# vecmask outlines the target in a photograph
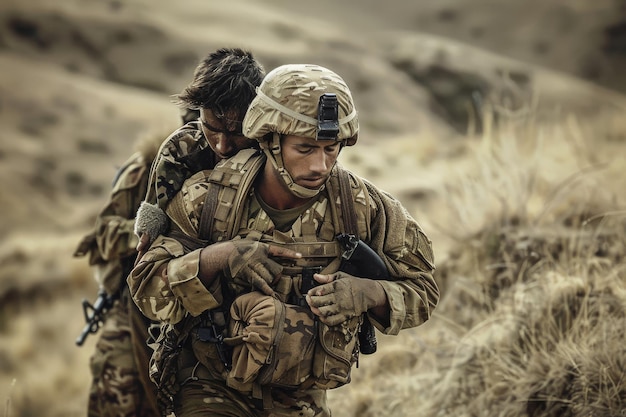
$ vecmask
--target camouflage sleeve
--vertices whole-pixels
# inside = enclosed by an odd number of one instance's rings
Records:
[[[184,245],[181,240],[163,236],[159,236],[142,257],[128,277],[128,283],[133,299],[142,312],[149,318],[174,323],[179,322],[187,313],[196,316],[206,310],[219,306],[221,301],[214,294],[220,295],[219,287],[206,289],[199,276],[200,254],[201,249],[194,249]],[[202,206],[197,204],[197,200],[203,200],[207,188],[194,186],[199,182],[206,181],[206,175],[201,172],[190,178],[170,202],[167,212],[172,218],[172,223],[178,225],[184,223],[188,225],[183,229],[188,236],[187,243],[197,238],[198,211]]]
[[[184,310],[172,292],[163,276],[168,262],[175,257],[183,255],[183,247],[174,240],[159,236],[141,258],[128,276],[127,281],[131,295],[137,306],[145,316],[152,320],[161,320],[176,323],[184,317]]]
[[[394,197],[366,183],[374,206],[371,224],[371,238],[370,245],[383,259],[392,278],[388,281],[380,281],[386,293],[390,308],[390,322],[388,328],[378,321],[371,315],[372,322],[385,334],[396,334],[402,329],[416,327],[428,320],[439,301],[439,289],[433,277],[433,273],[435,268],[431,243],[418,224]]]
[[[164,141],[152,166],[150,174],[150,186],[147,192],[145,200],[149,203],[158,205],[163,211],[171,199],[182,187],[185,180],[195,173],[205,168],[207,163],[211,163],[215,161],[206,161],[204,151],[210,148],[197,122],[192,122],[185,125],[173,133]]]
[[[174,324],[183,319],[187,313],[196,316],[208,309],[218,307],[219,303],[210,291],[203,285],[198,276],[200,249],[184,254],[184,248],[176,239],[160,236],[143,256],[129,275],[127,280],[133,300],[145,316],[153,320],[163,321]]]

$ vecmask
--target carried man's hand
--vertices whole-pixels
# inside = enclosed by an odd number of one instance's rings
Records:
[[[136,248],[137,252],[141,253],[148,249],[152,241],[151,237],[150,236],[147,232],[143,232],[139,238],[138,244],[137,244]]]
[[[383,308],[382,313],[384,313],[387,300],[383,286],[376,280],[356,277],[340,271],[333,274],[324,275],[315,273],[314,278],[321,285],[309,290],[306,296],[306,300],[314,314],[320,317],[320,321],[330,326],[337,325],[351,318],[359,315],[371,309]]]

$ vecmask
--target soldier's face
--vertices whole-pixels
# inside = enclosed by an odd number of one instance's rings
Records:
[[[315,139],[291,135],[287,135],[282,137],[281,146],[283,163],[285,168],[289,173],[296,184],[309,189],[317,189],[325,183],[329,176],[332,169],[336,162],[340,149],[340,143],[333,141],[316,141]]]
[[[203,132],[211,148],[220,159],[224,159],[234,155],[240,150],[246,148],[251,147],[254,142],[246,138],[241,131],[241,121],[230,119],[226,116],[218,119],[211,109],[201,109],[199,119],[201,123]]]

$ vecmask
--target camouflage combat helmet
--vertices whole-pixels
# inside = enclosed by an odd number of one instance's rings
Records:
[[[246,137],[258,141],[261,148],[272,162],[289,188],[296,196],[306,198],[312,197],[324,189],[312,190],[295,184],[290,175],[284,168],[281,155],[280,135],[293,135],[323,140],[341,141],[342,145],[351,146],[357,142],[359,126],[357,114],[349,88],[342,78],[331,70],[317,65],[303,64],[292,64],[278,67],[267,74],[257,91],[257,95],[250,105],[243,121],[243,132]]]

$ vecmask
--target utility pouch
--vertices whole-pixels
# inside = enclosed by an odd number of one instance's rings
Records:
[[[311,376],[316,336],[316,322],[310,309],[282,302],[275,298],[256,291],[241,295],[234,300],[230,312],[229,332],[231,337],[230,343],[234,344],[232,358],[232,367],[227,377],[227,385],[242,392],[252,392],[255,386],[283,387],[295,389],[304,386]]]
[[[358,316],[350,319],[336,326],[329,326],[320,322],[318,324],[318,339],[313,365],[313,377],[316,386],[322,389],[333,389],[344,385],[350,382],[351,378],[351,369],[353,364],[357,362],[359,350],[358,341],[358,334],[361,323],[362,317]]]

